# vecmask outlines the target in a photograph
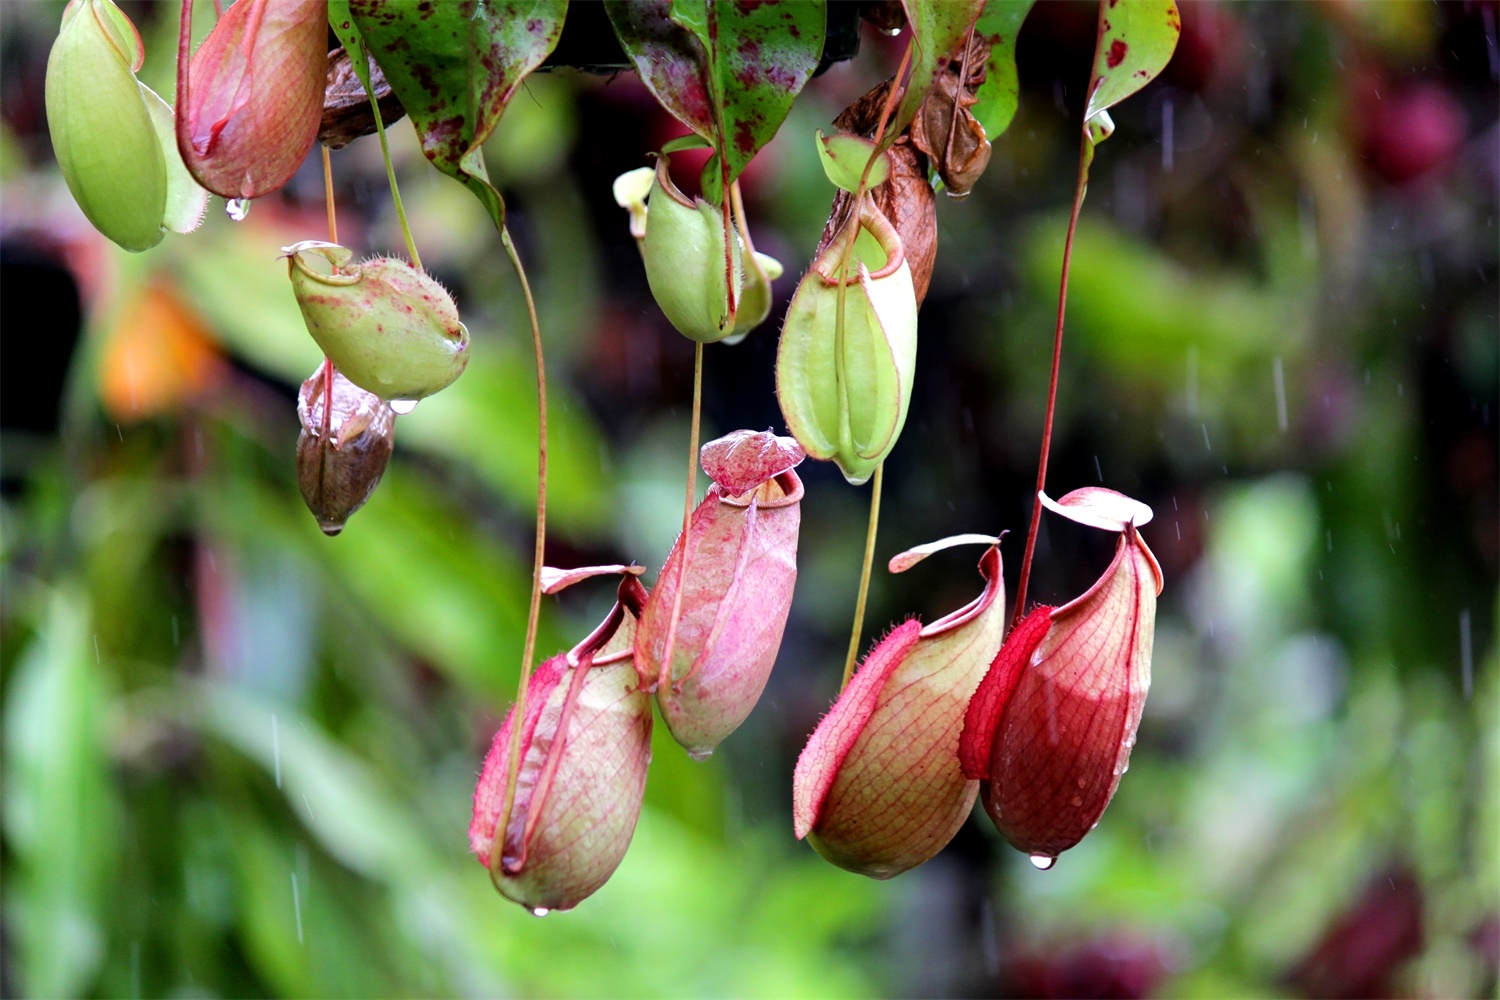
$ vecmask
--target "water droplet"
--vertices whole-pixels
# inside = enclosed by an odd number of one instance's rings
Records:
[[[399,415],[409,414],[416,408],[418,401],[414,399],[392,399],[388,403],[391,410],[395,413]]]
[[[334,537],[340,534],[346,525],[341,521],[323,521],[319,520],[319,527],[327,537]]]
[[[531,910],[534,916],[539,918],[547,916],[551,912],[550,909],[543,907],[538,907]]]
[[[1057,861],[1055,856],[1039,853],[1030,854],[1030,861],[1038,870],[1045,871],[1051,869]]]
[[[1083,798],[1078,795],[1074,795],[1070,800],[1071,805],[1076,808],[1083,806]]]
[[[248,215],[250,208],[250,200],[243,198],[234,198],[226,201],[225,211],[230,219],[237,222],[243,221]]]

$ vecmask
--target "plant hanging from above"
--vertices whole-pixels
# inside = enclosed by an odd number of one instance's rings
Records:
[[[1016,39],[1030,2],[906,0],[867,13],[906,30],[898,69],[809,136],[833,192],[826,220],[781,321],[775,366],[776,401],[787,431],[739,429],[700,447],[705,344],[735,345],[773,318],[781,264],[755,249],[743,186],[750,161],[775,137],[827,53],[829,7],[815,0],[605,0],[608,30],[648,91],[686,130],[645,161],[621,162],[615,188],[662,320],[693,343],[694,369],[682,527],[648,593],[637,564],[547,568],[548,408],[543,335],[530,283],[483,149],[527,77],[551,57],[565,28],[566,0],[238,0],[191,51],[193,0],[181,7],[175,110],[135,79],[145,53],[132,23],[110,0],[72,0],[47,67],[46,110],[62,175],[85,215],[109,240],[137,252],[195,226],[211,191],[235,209],[286,184],[321,138],[329,233],[282,247],[293,295],[324,360],[298,393],[297,482],[321,530],[336,535],[376,489],[394,451],[396,417],[459,379],[474,349],[454,298],[424,269],[397,185],[385,124],[406,116],[425,159],[476,195],[520,283],[535,366],[538,434],[531,590],[513,707],[493,740],[475,791],[469,844],[501,894],[537,913],[570,909],[601,888],[624,858],[642,807],[655,710],[686,753],[700,760],[733,735],[760,701],[784,641],[797,579],[803,508],[816,503],[796,471],[805,458],[834,462],[850,485],[870,484],[868,525],[840,693],[809,739],[793,774],[794,833],[839,867],[885,880],[929,860],[948,843],[980,800],[1003,837],[1045,868],[1099,822],[1127,766],[1149,684],[1160,569],[1141,532],[1151,508],[1106,488],[1076,489],[1055,502],[1045,496],[1073,239],[1096,147],[1114,130],[1108,110],[1152,80],[1170,59],[1180,30],[1173,0],[1101,0],[1059,296],[1034,506],[1013,607],[1006,606],[999,535],[956,535],[891,558],[893,574],[955,544],[981,544],[980,591],[969,604],[925,626],[914,617],[891,628],[856,668],[877,538],[884,466],[935,446],[898,451],[913,401],[921,312],[937,264],[937,191],[961,200],[982,183],[993,145],[1017,112]],[[339,241],[330,150],[377,133],[407,256],[362,259]],[[1119,536],[1113,561],[1088,592],[1059,607],[1025,605],[1042,507]],[[616,599],[602,623],[576,646],[533,669],[541,596],[601,574],[616,579]],[[671,172],[696,148],[710,151],[695,188]],[[713,483],[700,501],[695,486],[699,463]],[[342,47],[326,52],[328,26]]]

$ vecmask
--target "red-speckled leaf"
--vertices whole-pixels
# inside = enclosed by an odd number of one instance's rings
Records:
[[[481,148],[524,78],[548,57],[561,35],[567,0],[445,0],[419,3],[415,0],[350,0],[352,20],[414,124],[424,153],[439,169],[464,183],[483,203],[498,227],[503,223],[504,203],[488,181]],[[334,24],[336,34],[345,26]]]
[[[758,432],[739,430],[703,445],[699,457],[705,471],[729,496],[738,496],[783,472],[796,467],[805,459],[806,453],[795,438],[775,435],[768,431]]]
[[[968,33],[985,6],[984,0],[903,0],[914,48],[909,82],[894,120],[886,132],[881,147],[888,148],[912,120],[935,82],[937,75],[945,69],[950,61],[961,54]]]
[[[730,182],[774,135],[820,60],[826,27],[825,3],[803,0],[610,0],[606,6],[622,45],[646,85],[667,110],[711,143],[727,162]],[[724,179],[715,160],[704,171],[705,196],[716,201]]]
[[[985,130],[986,138],[992,141],[1007,129],[1017,111],[1019,98],[1019,84],[1015,56],[1016,39],[1022,24],[1033,5],[1033,0],[990,0],[974,27],[977,34],[983,36],[992,47],[987,61],[985,82],[976,93],[977,101],[970,111]]]
[[[696,37],[671,19],[672,0],[605,0],[605,8],[624,51],[634,66],[641,80],[666,110],[711,144],[715,138],[714,117],[704,49]]]
[[[722,136],[717,150],[729,162],[728,181],[734,181],[756,153],[775,136],[798,94],[816,68],[822,52],[826,27],[825,4],[806,0],[672,0],[673,19],[694,31],[707,52],[711,93],[722,110]],[[719,180],[709,180],[718,164],[710,163],[705,170],[705,190],[714,195]]]
[[[1181,32],[1180,16],[1174,0],[1101,0],[1095,59],[1089,89],[1089,99],[1085,114],[1086,125],[1103,112],[1139,90],[1157,76],[1170,60]]]
[[[369,54],[362,35],[355,24],[350,7],[351,0],[328,0],[328,19],[331,28],[350,58],[351,67],[368,95],[371,87],[369,68]]]

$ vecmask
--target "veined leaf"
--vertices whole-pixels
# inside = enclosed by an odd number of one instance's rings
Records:
[[[643,80],[663,107],[711,144],[727,163],[731,183],[760,149],[774,136],[821,57],[826,26],[825,4],[803,0],[771,0],[755,4],[726,0],[609,0],[606,6],[622,46]],[[716,201],[725,178],[718,161],[711,159],[702,176],[705,197]]]
[[[985,130],[986,137],[992,141],[1006,130],[1016,114],[1019,98],[1019,83],[1015,57],[1016,42],[1019,31],[1033,4],[1033,0],[990,0],[975,24],[975,32],[990,41],[991,49],[987,62],[985,83],[978,90],[976,103],[970,110]]]
[[[1113,132],[1113,124],[1106,112],[1111,107],[1138,91],[1158,75],[1171,59],[1181,32],[1181,19],[1174,0],[1102,0],[1100,8],[1098,38],[1088,92],[1089,98],[1084,117],[1084,128],[1090,140],[1088,156],[1092,157],[1092,150]]]
[[[328,0],[328,17],[331,28],[350,58],[351,67],[368,95],[371,91],[371,82],[368,63],[369,54],[360,30],[355,25],[350,7],[351,0]]]
[[[4,821],[10,860],[7,882],[7,911],[14,917],[14,962],[24,994],[36,996],[84,995],[107,950],[105,890],[118,859],[115,827],[118,805],[110,780],[105,728],[109,696],[97,657],[97,635],[90,646],[91,610],[81,590],[65,584],[52,593],[38,633],[20,657],[5,693],[5,752]]]
[[[504,221],[504,202],[488,180],[481,148],[524,78],[547,58],[560,38],[567,0],[463,0],[459,2],[419,3],[414,0],[350,0],[348,7],[351,19],[411,118],[425,155],[439,169],[462,182],[481,200],[498,228]],[[342,38],[348,31],[341,21],[334,26]]]
[[[703,47],[693,33],[670,18],[672,0],[605,0],[605,7],[621,45],[642,81],[665,109],[712,145],[715,133],[710,86]]]

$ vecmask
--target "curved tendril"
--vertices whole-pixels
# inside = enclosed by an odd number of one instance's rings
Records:
[[[681,612],[687,566],[689,561],[691,517],[696,500],[696,480],[699,456],[702,372],[704,343],[696,340],[688,471],[682,530],[680,538],[682,548],[677,571],[676,587],[666,640],[657,680],[658,690],[671,682],[672,660]]]
[[[541,575],[545,556],[548,436],[546,376],[543,348],[535,302],[526,272],[513,243],[507,226],[501,224],[500,235],[504,248],[521,285],[528,312],[534,352],[538,394],[538,483],[533,571],[523,652],[519,671],[517,696],[512,711],[513,723],[504,797],[496,832],[497,839],[491,846],[492,874],[497,848],[503,847],[503,831],[508,828],[514,804],[519,773],[521,732],[524,724],[528,686],[535,649],[541,593]]]

